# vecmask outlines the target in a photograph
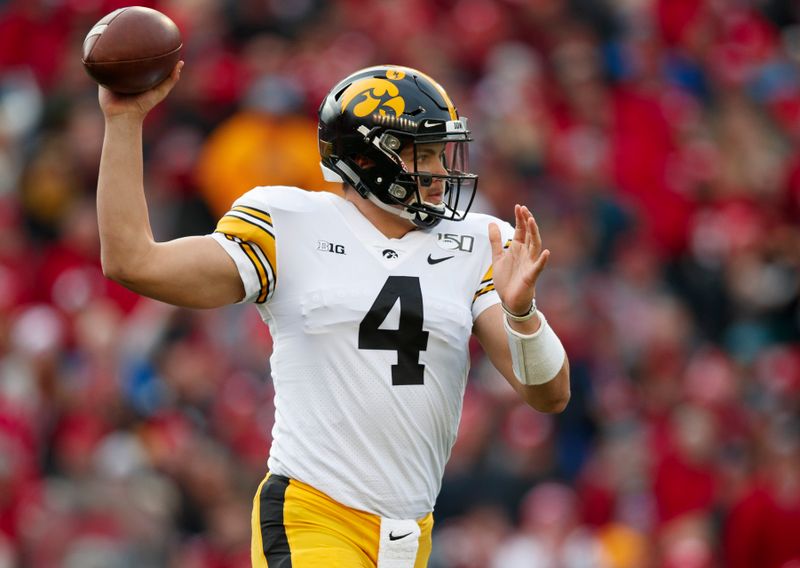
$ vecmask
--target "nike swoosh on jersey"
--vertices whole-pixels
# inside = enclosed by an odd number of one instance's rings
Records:
[[[389,538],[390,541],[394,541],[402,539],[412,534],[412,532],[410,532],[400,535],[396,535],[396,536],[392,533],[390,531]]]
[[[438,258],[434,258],[429,254],[427,258],[427,262],[432,265],[445,261],[454,257],[455,256],[450,256]]]

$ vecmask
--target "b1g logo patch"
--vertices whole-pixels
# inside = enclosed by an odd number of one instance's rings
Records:
[[[319,240],[317,243],[317,250],[320,251],[343,255],[346,254],[344,245],[332,243],[327,241]]]
[[[441,248],[448,251],[455,251],[472,252],[474,244],[474,236],[470,235],[463,235],[448,233],[438,233],[437,245]]]

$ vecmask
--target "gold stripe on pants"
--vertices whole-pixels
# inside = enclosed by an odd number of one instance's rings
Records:
[[[381,517],[344,506],[309,485],[269,473],[257,490],[253,505],[251,550],[253,568],[375,568],[377,563]],[[432,513],[418,520],[421,531],[419,546],[414,568],[426,568],[431,549]]]

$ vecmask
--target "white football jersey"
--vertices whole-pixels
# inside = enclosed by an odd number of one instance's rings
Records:
[[[468,343],[474,319],[485,309],[499,301],[492,280],[488,224],[496,221],[506,241],[514,235],[510,225],[487,215],[469,214],[463,222],[442,221],[432,230],[413,230],[398,240],[385,237],[347,200],[328,192],[311,192],[285,187],[261,187],[244,194],[220,221],[214,236],[236,263],[247,293],[244,301],[255,302],[272,335],[274,348],[270,363],[274,383],[276,414],[268,470],[307,483],[347,506],[394,519],[419,518],[432,511],[441,483],[444,467],[456,437],[469,365]]]

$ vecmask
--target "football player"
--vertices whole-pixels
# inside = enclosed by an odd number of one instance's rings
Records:
[[[99,100],[107,122],[98,183],[98,212],[104,274],[138,293],[179,306],[209,308],[239,302],[253,302],[270,329],[274,344],[271,365],[276,412],[267,476],[257,489],[253,505],[252,562],[256,567],[331,568],[423,568],[431,550],[432,511],[458,427],[469,366],[468,340],[474,333],[490,359],[526,403],[543,412],[561,412],[570,397],[568,363],[564,349],[535,302],[535,285],[549,258],[533,216],[526,206],[515,205],[515,227],[487,215],[468,213],[479,180],[466,164],[471,132],[443,88],[424,73],[407,67],[383,66],[360,70],[334,86],[318,111],[321,164],[327,179],[344,183],[344,196],[285,187],[257,187],[240,197],[211,234],[155,243],[150,229],[143,189],[142,120],[179,80],[180,62],[168,80],[150,91],[134,97],[118,97],[101,87]]]

